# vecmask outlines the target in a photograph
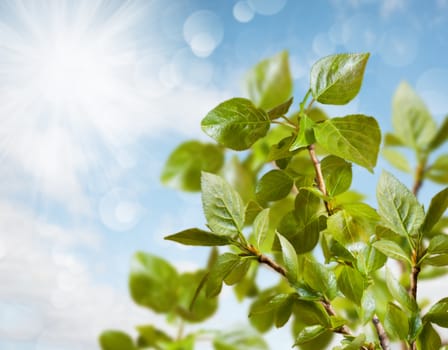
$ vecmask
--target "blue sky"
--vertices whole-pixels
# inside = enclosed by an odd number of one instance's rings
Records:
[[[163,241],[163,236],[203,222],[199,195],[182,193],[160,186],[159,175],[165,159],[179,142],[193,138],[207,139],[198,125],[207,111],[226,98],[243,95],[241,88],[243,74],[258,61],[285,49],[289,50],[297,100],[308,90],[309,68],[319,57],[338,52],[371,52],[361,94],[348,106],[325,108],[331,116],[359,113],[376,116],[385,131],[390,129],[391,98],[400,81],[407,80],[424,99],[438,122],[448,111],[448,1],[370,0],[317,0],[313,1],[271,0],[212,1],[186,0],[119,1],[115,0],[51,0],[29,1],[9,0],[0,2],[0,278],[0,322],[0,349],[97,349],[96,336],[100,330],[113,327],[130,330],[134,324],[159,319],[132,305],[127,294],[127,275],[131,254],[138,249],[164,256],[182,270],[203,266],[207,250],[187,249]],[[355,168],[355,186],[369,194],[369,200],[373,205],[376,176],[387,164],[380,162],[374,175]],[[229,292],[222,300],[230,305],[213,320],[229,325],[246,320],[244,313],[230,311],[238,308]],[[275,334],[277,344],[290,345],[288,331]],[[427,185],[421,197],[425,203],[438,188]]]

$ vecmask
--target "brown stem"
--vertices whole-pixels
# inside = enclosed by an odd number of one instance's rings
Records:
[[[426,161],[421,161],[416,168],[414,176],[414,182],[413,186],[412,191],[415,196],[417,196],[420,189],[423,183],[424,174],[424,170],[426,165]]]
[[[274,270],[283,276],[286,277],[286,272],[285,268],[284,268],[278,264],[270,258],[269,257],[262,254],[261,253],[258,257],[258,261],[261,263],[263,263],[269,266]]]
[[[308,146],[308,148],[310,157],[313,163],[314,169],[315,170],[317,186],[321,193],[325,196],[329,195],[328,194],[323,176],[319,159],[317,157],[315,150],[315,146],[316,145],[312,144]],[[332,211],[327,201],[324,201],[325,207],[328,214],[328,215],[332,215]]]
[[[321,303],[324,308],[329,316],[336,316],[336,313],[329,301],[325,300],[322,300]],[[344,325],[339,328],[340,329],[334,330],[338,333],[348,335],[352,335],[352,333],[350,329],[345,325]]]
[[[410,282],[410,289],[409,293],[414,300],[418,299],[417,298],[417,284],[418,276],[420,272],[420,267],[418,266],[413,266],[412,268]]]
[[[390,350],[390,342],[388,337],[383,326],[382,325],[377,315],[373,315],[372,322],[376,330],[380,343],[381,346],[383,350]]]

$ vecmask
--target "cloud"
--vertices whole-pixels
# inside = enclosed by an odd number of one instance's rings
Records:
[[[76,246],[92,250],[99,249],[100,240],[95,233],[84,230],[67,229],[56,225],[45,223],[30,212],[5,201],[0,201],[0,277],[3,282],[0,287],[0,304],[3,312],[0,318],[0,344],[16,344],[10,346],[18,346],[25,343],[35,344],[34,349],[98,349],[97,338],[100,332],[109,328],[116,328],[131,331],[134,325],[146,322],[156,322],[163,325],[161,317],[136,307],[127,296],[107,285],[95,282],[90,272],[92,268],[74,253]]]
[[[387,18],[394,14],[394,13],[398,13],[402,12],[407,8],[408,2],[407,0],[383,0],[381,4],[380,11],[381,16],[385,18]]]

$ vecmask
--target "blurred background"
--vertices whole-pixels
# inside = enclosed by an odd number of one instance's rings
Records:
[[[199,195],[182,193],[162,186],[159,179],[165,159],[180,142],[194,138],[209,140],[200,130],[200,121],[209,110],[225,99],[243,95],[241,89],[244,73],[260,60],[285,49],[289,51],[297,102],[308,91],[310,66],[320,57],[339,52],[371,52],[363,86],[358,97],[347,106],[323,107],[331,117],[360,112],[377,117],[384,132],[390,130],[391,98],[401,80],[407,80],[425,101],[438,123],[448,111],[448,0],[372,0],[229,0],[223,1],[167,0],[2,0],[0,6],[0,347],[5,350],[97,349],[97,335],[106,328],[118,328],[132,332],[133,325],[153,322],[164,323],[162,318],[132,304],[127,285],[130,258],[135,251],[142,250],[163,256],[183,272],[205,266],[208,249],[188,248],[162,240],[164,235],[204,224]],[[246,303],[238,304],[230,290],[225,289],[220,303],[226,305],[208,323],[224,328],[247,323]],[[354,187],[368,194],[368,201],[375,206],[376,177],[387,165],[380,160],[374,175],[354,166]],[[273,349],[291,348],[292,340],[288,327],[271,332],[268,337]],[[441,281],[423,287],[421,295],[436,298],[444,293]],[[440,188],[426,183],[419,197],[425,204]],[[274,284],[277,277],[266,270],[266,285]],[[408,185],[413,182],[410,176],[399,174]]]

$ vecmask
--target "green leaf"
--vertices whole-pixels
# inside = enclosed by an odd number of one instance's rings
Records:
[[[441,254],[439,255],[435,255],[428,257],[426,257],[423,261],[423,263],[426,265],[439,266],[447,266],[448,264],[448,254]]]
[[[322,247],[324,251],[324,255],[326,259],[325,263],[329,263],[331,260],[348,262],[353,264],[356,260],[352,253],[341,244],[337,240],[332,238],[330,234],[324,234],[322,237]]]
[[[359,305],[360,305],[361,301],[364,291],[367,286],[367,282],[361,274],[355,269],[348,266],[342,266],[340,273],[337,279],[337,283],[339,288],[344,295],[349,299]]]
[[[256,108],[251,101],[243,98],[233,98],[220,104],[208,113],[201,123],[202,129],[207,135],[211,137],[224,146],[236,150],[245,150],[252,146],[257,140],[266,135],[270,125],[269,117],[264,110]]]
[[[412,236],[417,234],[423,222],[424,216],[423,208],[418,202],[414,194],[391,174],[384,170],[380,177],[377,188],[377,197],[379,208],[379,214],[383,219],[384,225],[396,233],[405,236],[411,235]]]
[[[360,54],[338,54],[325,57],[316,62],[311,69],[311,78],[310,85],[314,99],[321,103],[325,104],[342,105],[347,103],[353,99],[359,92],[362,83],[365,67],[369,57],[368,53]]]
[[[202,173],[202,202],[205,216],[209,227],[215,234],[226,235],[236,235],[241,232],[244,225],[244,204],[239,194],[224,180],[219,176],[208,173]]]
[[[396,168],[404,172],[409,173],[411,172],[411,168],[407,159],[402,153],[396,150],[389,148],[384,148],[382,151],[382,156],[392,165]]]
[[[448,235],[446,234],[435,235],[430,241],[427,250],[428,254],[448,254]]]
[[[393,98],[392,107],[392,122],[395,134],[401,139],[404,144],[420,152],[426,149],[435,136],[436,132],[436,125],[424,103],[408,83],[402,82],[397,89]]]
[[[120,331],[109,330],[104,332],[100,336],[99,341],[102,350],[137,350],[137,347],[135,346],[131,337],[125,333]]]
[[[142,326],[137,326],[136,329],[139,335],[137,345],[140,348],[145,347],[149,347],[154,346],[161,343],[165,343],[172,342],[172,338],[163,331],[158,329],[152,325],[146,325]]]
[[[329,119],[327,114],[320,108],[314,106],[311,109],[307,110],[307,116],[317,123],[317,122],[321,122],[325,120]]]
[[[237,283],[242,280],[248,271],[250,267],[251,263],[251,260],[247,258],[241,258],[238,263],[233,268],[228,275],[224,278],[224,282],[228,285],[233,285]]]
[[[257,184],[256,189],[256,195],[258,200],[263,201],[276,201],[281,199],[287,196],[290,192],[292,188],[293,184],[293,180],[285,171],[275,169],[270,171],[263,175]]]
[[[363,296],[361,301],[360,316],[363,324],[365,325],[366,323],[371,321],[375,313],[376,309],[376,304],[375,297],[373,293],[371,288],[368,288],[368,289],[364,291]]]
[[[280,303],[276,309],[275,314],[275,321],[274,323],[277,328],[280,328],[284,326],[288,321],[289,320],[292,313],[294,303],[297,297],[297,294],[293,293],[294,294],[291,294]]]
[[[408,318],[406,314],[397,306],[393,303],[389,302],[387,306],[386,314],[384,324],[386,331],[392,336],[402,340],[406,339],[408,335],[409,331],[409,327]]]
[[[430,232],[435,225],[440,219],[446,210],[448,206],[448,188],[445,189],[436,194],[431,200],[431,202],[426,214],[422,228],[423,233],[426,234]]]
[[[313,129],[316,124],[314,121],[305,114],[300,117],[299,130],[296,138],[291,146],[290,145],[289,151],[294,151],[300,148],[309,146],[311,144],[315,143],[315,138],[314,134]]]
[[[246,77],[246,90],[249,97],[258,107],[267,110],[271,109],[286,101],[292,94],[293,84],[288,61],[288,53],[284,51],[270,58],[264,60],[259,63],[252,69],[248,73]]]
[[[319,263],[308,258],[304,259],[303,275],[304,280],[312,289],[321,293],[330,300],[335,299],[337,292],[337,281],[334,273],[323,265]]]
[[[166,345],[167,346],[162,349],[167,350],[194,350],[195,340],[195,335],[194,337],[193,333],[182,339],[178,340]]]
[[[279,233],[276,234],[280,242],[282,252],[283,260],[284,261],[287,274],[286,276],[289,282],[293,284],[297,281],[299,268],[298,265],[298,261],[296,252],[294,248],[288,240]]]
[[[331,197],[347,191],[350,187],[352,180],[352,168],[351,163],[347,162],[343,159],[335,156],[330,155],[322,159],[321,163],[321,167],[323,175],[327,190]]]
[[[432,323],[434,323],[442,327],[447,328],[448,328],[448,298],[443,298],[433,305],[423,318],[423,321],[428,321]]]
[[[260,212],[257,216],[254,221],[253,227],[256,239],[256,243],[257,247],[263,251],[266,245],[269,250],[272,245],[273,239],[274,239],[273,232],[269,227],[269,207]]]
[[[425,323],[421,332],[419,335],[418,339],[419,345],[420,343],[419,349],[438,349],[442,346],[442,342],[440,337],[439,335],[435,330],[430,323]]]
[[[431,141],[429,147],[432,151],[436,149],[445,143],[448,138],[448,116],[445,116],[445,118],[441,125],[438,129],[437,132]]]
[[[161,258],[153,255],[141,252],[134,253],[131,263],[131,268],[129,282],[130,292],[133,299],[138,305],[145,306],[157,312],[169,312],[175,305],[177,300],[176,287],[178,276],[176,270],[168,262]]]
[[[237,331],[226,332],[222,332],[216,336],[213,342],[213,346],[215,350],[268,350],[268,346],[262,338],[257,334],[251,331],[245,330],[235,330]]]
[[[212,297],[218,295],[220,292],[222,287],[222,283],[227,276],[232,272],[232,270],[240,264],[241,257],[237,255],[230,253],[225,253],[220,255],[215,263],[212,267],[209,274],[208,278],[206,282],[206,293],[207,297]]]
[[[393,241],[382,239],[384,240],[380,240],[373,243],[373,247],[375,248],[387,256],[397,260],[407,262],[410,264],[412,263],[406,253],[400,245]]]
[[[425,176],[426,177],[437,183],[442,184],[448,184],[448,154],[442,154],[437,158],[431,166],[429,166],[424,174]]]
[[[187,191],[199,191],[201,183],[201,171],[216,173],[222,168],[224,161],[223,149],[216,145],[203,143],[196,141],[187,141],[178,146],[171,154],[166,162],[162,172],[161,179],[162,183],[171,187]]]
[[[196,246],[222,246],[232,244],[233,241],[230,237],[216,234],[209,232],[196,228],[191,228],[165,237],[164,239],[174,241],[185,245]]]
[[[360,335],[350,341],[350,343],[346,345],[341,349],[343,350],[357,350],[362,349],[365,343],[366,337],[364,334],[360,334]]]
[[[407,291],[395,278],[390,271],[386,267],[386,283],[389,291],[394,299],[402,306],[406,309],[413,312],[417,311],[418,307],[415,300],[411,297]]]
[[[367,169],[372,172],[376,164],[381,140],[381,133],[377,121],[372,117],[356,114],[358,115],[350,115],[331,119],[316,125],[314,129],[314,133],[318,144],[324,148],[329,153],[357,164]]]
[[[320,325],[312,325],[314,326],[309,326],[304,328],[298,335],[295,342],[294,346],[299,345],[301,345],[310,341],[318,337],[327,331],[328,330],[324,327]]]
[[[287,101],[282,103],[268,111],[268,115],[270,119],[270,120],[274,120],[280,117],[285,115],[289,110],[293,102],[293,97],[292,97],[287,100]]]
[[[397,136],[394,134],[390,133],[386,133],[384,139],[384,144],[386,147],[391,146],[405,146],[405,145],[401,139]]]

